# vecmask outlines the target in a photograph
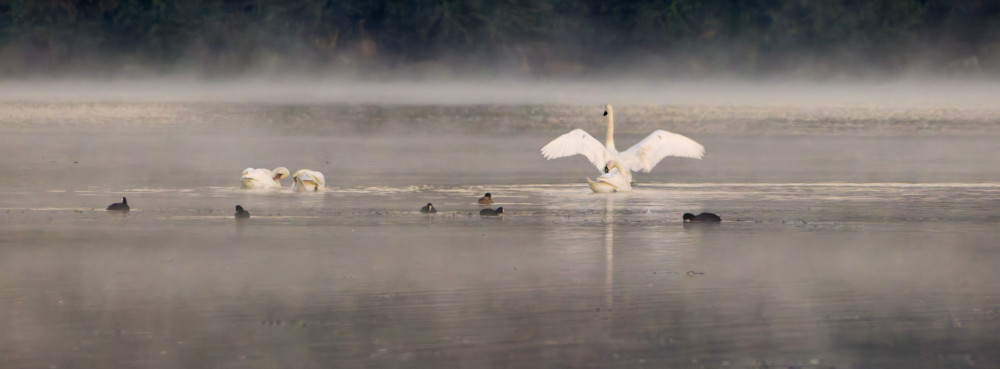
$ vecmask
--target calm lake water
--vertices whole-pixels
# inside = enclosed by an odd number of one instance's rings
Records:
[[[1000,205],[1000,113],[971,109],[914,109],[657,106],[617,106],[617,147],[626,148],[657,127],[684,134],[704,144],[708,153],[703,160],[667,159],[649,174],[637,174],[634,193],[592,194],[583,180],[598,174],[582,157],[545,161],[538,152],[547,141],[577,126],[602,138],[601,106],[507,106],[271,105],[224,103],[27,103],[0,103],[0,283],[0,361],[5,368],[293,368],[369,367],[406,368],[1000,368]],[[251,192],[237,189],[239,174],[245,167],[322,170],[328,182],[324,193],[293,194],[288,180],[281,191]],[[476,198],[490,191],[506,214],[500,219],[479,218]],[[684,226],[681,213],[716,212],[725,220],[718,226]],[[127,215],[106,213],[104,207],[126,195],[133,210]],[[241,223],[232,218],[237,203],[254,215]],[[430,201],[441,211],[428,217],[417,210]]]

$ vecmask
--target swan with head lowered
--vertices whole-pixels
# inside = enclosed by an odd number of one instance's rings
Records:
[[[302,169],[293,174],[293,192],[317,192],[325,190],[325,180],[324,175],[320,172],[307,169]]]
[[[241,174],[241,188],[246,189],[273,189],[281,187],[280,180],[288,176],[289,172],[287,168],[283,167],[279,167],[272,170],[261,168],[246,168]]]
[[[601,173],[609,161],[615,161],[623,170],[623,175],[627,174],[627,178],[631,181],[631,171],[649,172],[664,158],[670,156],[699,159],[703,157],[705,150],[702,145],[687,137],[674,133],[662,130],[657,130],[625,151],[621,152],[617,151],[614,141],[614,124],[613,109],[611,105],[606,104],[604,113],[607,129],[606,141],[603,145],[596,139],[582,129],[575,129],[553,140],[544,146],[541,150],[542,155],[548,160],[575,155],[584,155]]]
[[[587,179],[588,184],[595,193],[631,192],[631,174],[615,160],[611,160],[605,166],[603,170],[604,174],[594,180]]]

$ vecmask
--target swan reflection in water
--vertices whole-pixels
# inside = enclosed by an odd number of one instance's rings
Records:
[[[611,309],[613,302],[614,266],[614,195],[606,196],[605,217],[605,303],[606,309]]]

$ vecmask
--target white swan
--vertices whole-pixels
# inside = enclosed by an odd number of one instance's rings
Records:
[[[264,189],[281,188],[280,180],[288,176],[290,172],[284,167],[279,167],[272,170],[261,168],[248,168],[243,171],[241,175],[241,187],[244,189]]]
[[[294,173],[293,178],[293,191],[298,192],[302,192],[306,191],[313,192],[323,191],[325,188],[325,180],[324,175],[320,172],[307,169],[303,169]]]
[[[583,155],[602,172],[605,164],[613,160],[622,166],[625,172],[640,171],[647,173],[665,157],[672,156],[699,159],[704,155],[705,150],[702,145],[684,136],[662,130],[657,130],[627,150],[619,153],[616,149],[613,141],[614,123],[612,105],[606,104],[604,114],[607,125],[606,143],[602,145],[599,141],[581,129],[575,129],[553,140],[544,146],[541,150],[542,155],[548,160],[575,155]]]
[[[630,172],[626,169],[617,161],[611,160],[604,167],[604,174],[594,180],[586,179],[590,187],[595,193],[631,192],[631,182],[632,180]]]

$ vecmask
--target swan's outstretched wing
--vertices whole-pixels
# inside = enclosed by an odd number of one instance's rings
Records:
[[[620,154],[620,163],[629,170],[634,171],[650,172],[662,159],[668,156],[672,156],[701,159],[705,151],[702,145],[687,137],[662,130],[656,130],[640,142]]]
[[[544,146],[541,150],[542,155],[547,159],[552,159],[576,155],[584,155],[598,170],[603,172],[603,168],[606,161],[606,151],[604,146],[597,140],[586,132],[581,129],[576,129],[553,140]]]

